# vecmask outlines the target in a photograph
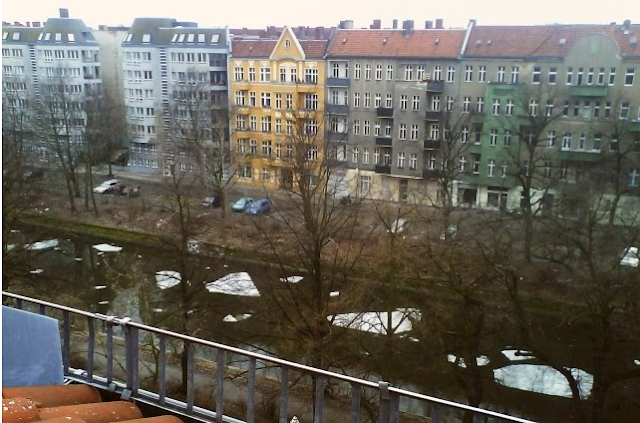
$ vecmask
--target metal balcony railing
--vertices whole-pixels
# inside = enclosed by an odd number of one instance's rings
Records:
[[[259,377],[258,366],[269,366],[272,382],[279,383],[279,423],[288,423],[299,391],[289,392],[292,372],[308,377],[308,391],[313,392],[313,406],[306,421],[321,423],[325,414],[341,421],[356,423],[361,419],[361,399],[364,391],[377,393],[378,422],[383,423],[400,422],[400,401],[413,400],[430,404],[432,423],[441,422],[441,410],[448,409],[459,412],[473,412],[475,417],[490,421],[534,423],[528,420],[393,387],[386,382],[373,382],[308,366],[218,343],[134,322],[130,319],[88,312],[3,291],[3,304],[59,319],[61,326],[63,371],[67,380],[91,385],[120,394],[123,399],[132,399],[204,422],[251,423],[255,421]],[[175,374],[177,364],[172,349],[179,350],[176,346],[182,346],[186,352],[186,392],[183,399],[170,398],[166,393],[171,374]],[[324,399],[325,383],[329,382],[344,387],[349,394],[351,406],[343,409],[327,404]],[[196,383],[215,381],[215,407],[209,409],[195,403]],[[225,401],[229,401],[231,395],[238,396],[246,392],[245,398],[235,398],[246,403],[246,409],[242,420],[225,415]],[[142,381],[149,378],[149,366],[153,365],[150,348],[157,354],[157,369],[155,390],[143,389]],[[231,373],[235,369],[226,362],[233,355],[235,365],[242,359],[246,365],[246,374],[240,377]],[[226,393],[224,387],[231,376],[245,384],[244,389]],[[85,369],[71,368],[71,355],[84,360]],[[215,362],[208,366],[203,364],[203,357],[215,357]]]

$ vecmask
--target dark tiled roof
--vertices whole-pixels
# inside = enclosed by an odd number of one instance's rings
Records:
[[[257,40],[233,39],[232,44],[233,58],[269,58],[271,55],[277,43],[277,40],[269,40],[261,39]],[[307,59],[323,59],[328,44],[328,40],[301,40],[299,42],[304,52]]]
[[[600,35],[608,37],[616,42],[624,56],[640,56],[640,47],[637,42],[640,37],[640,25],[629,25],[626,34],[621,25],[548,25],[544,26],[477,26],[472,29],[464,56],[469,57],[502,57],[506,58],[527,57],[564,57],[580,38],[593,35]],[[632,41],[634,37],[636,41],[634,46]]]
[[[405,31],[405,30],[392,29],[378,30],[365,29],[363,30],[338,30],[328,50],[328,57],[385,57],[392,58],[396,57],[415,58],[458,58],[464,40],[465,30],[434,29]]]
[[[222,28],[200,28],[192,24],[186,25],[174,19],[166,18],[137,18],[134,21],[128,33],[133,35],[130,40],[122,43],[125,45],[146,45],[144,44],[179,46],[198,47],[226,46],[226,30]],[[186,34],[183,38],[182,42],[174,42],[174,34]],[[197,42],[199,34],[205,34],[204,42]],[[143,35],[149,34],[149,43],[143,43]],[[187,36],[189,34],[193,34],[193,40],[189,42]],[[217,35],[214,42],[212,35]]]
[[[36,42],[40,44],[51,44],[70,43],[84,45],[89,44],[98,45],[92,34],[92,30],[83,23],[82,19],[62,18],[51,18],[46,21],[42,27],[3,26],[3,33],[8,32],[7,39],[2,43],[27,43]],[[19,39],[14,41],[13,37],[13,33],[20,33]],[[51,34],[48,41],[40,34]],[[55,34],[60,34],[61,39],[57,42]],[[69,41],[69,34],[73,34],[73,41]]]

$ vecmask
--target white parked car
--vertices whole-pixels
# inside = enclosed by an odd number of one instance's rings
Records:
[[[638,247],[628,247],[624,252],[620,261],[620,265],[623,266],[635,267],[639,267],[639,262]]]
[[[113,180],[109,180],[105,181],[98,186],[93,189],[93,193],[103,194],[117,191],[121,185],[119,181],[115,179],[111,179]]]

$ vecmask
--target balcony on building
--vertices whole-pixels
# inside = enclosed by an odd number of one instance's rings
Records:
[[[591,163],[600,161],[603,157],[601,150],[584,151],[566,150],[559,150],[558,153],[558,159],[569,162],[589,162]]]
[[[423,179],[429,179],[431,180],[439,178],[441,173],[440,170],[434,169],[424,169],[423,172]]]
[[[350,80],[347,78],[339,78],[329,77],[331,78],[326,78],[326,86],[329,87],[348,87],[350,84]]]
[[[327,104],[327,112],[331,115],[344,115],[348,114],[349,109],[349,105],[337,104]]]
[[[576,85],[572,86],[569,86],[569,95],[576,97],[606,97],[608,90],[608,86],[604,85]]]
[[[374,169],[375,173],[380,174],[390,174],[391,172],[391,165],[381,164],[376,164]]]
[[[392,145],[393,139],[390,137],[376,137],[376,146],[391,147]]]
[[[425,139],[423,145],[424,149],[429,150],[433,150],[438,149],[440,148],[441,140]]]
[[[329,131],[329,141],[334,142],[342,143],[346,143],[348,139],[348,133],[346,132],[335,132],[331,131],[330,133]]]
[[[376,109],[377,115],[377,117],[388,118],[393,118],[394,109],[392,108],[383,107],[379,107]]]
[[[637,121],[633,121],[629,122],[629,131],[632,132],[640,132],[640,120],[635,120]]]
[[[433,80],[427,80],[427,92],[439,92],[439,93],[443,92],[444,88],[444,81],[440,80],[437,81]]]
[[[441,120],[443,116],[443,112],[441,111],[426,110],[426,119],[432,121],[437,121]]]

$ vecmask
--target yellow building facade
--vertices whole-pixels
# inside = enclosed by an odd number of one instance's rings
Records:
[[[285,27],[278,40],[268,39],[234,39],[232,43],[232,56],[229,63],[231,115],[231,140],[238,183],[268,188],[293,187],[295,178],[294,173],[295,163],[302,150],[309,161],[316,161],[323,156],[325,88],[325,56],[328,40],[299,40],[290,28]]]

